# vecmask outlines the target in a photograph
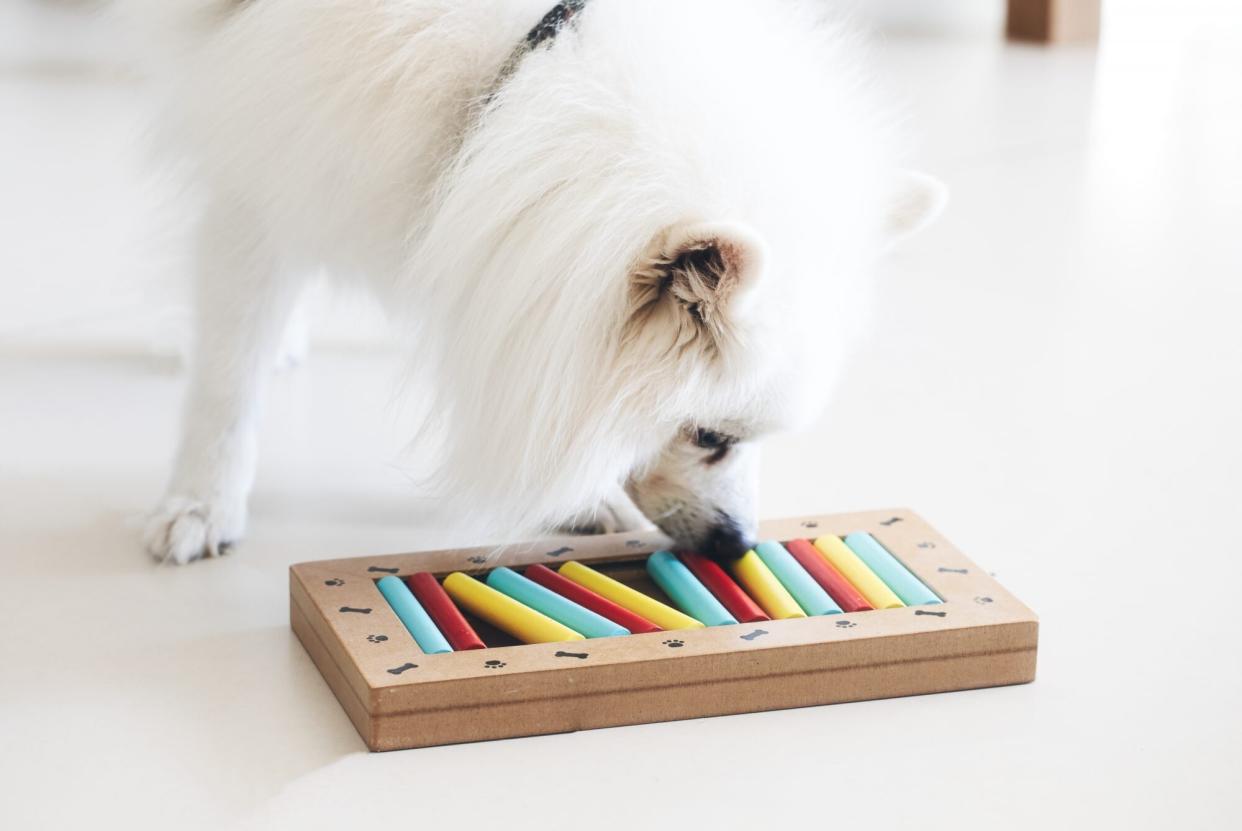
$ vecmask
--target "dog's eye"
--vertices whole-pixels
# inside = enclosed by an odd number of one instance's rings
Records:
[[[734,442],[733,438],[718,432],[706,429],[698,429],[694,435],[694,442],[698,447],[706,449],[715,449],[726,448]]]

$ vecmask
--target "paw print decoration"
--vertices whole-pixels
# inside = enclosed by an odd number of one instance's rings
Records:
[[[835,622],[835,626],[840,629],[845,629],[854,628],[858,625],[856,622],[849,620],[839,620]]]
[[[663,641],[663,644],[670,648],[680,648],[684,646],[684,641],[677,639],[669,639]]]
[[[344,585],[344,581],[339,578],[332,578],[324,581],[324,586],[334,587],[338,587]]]
[[[382,643],[388,641],[388,636],[381,634],[372,634],[367,636],[366,640],[371,643],[376,644]]]
[[[493,659],[491,660],[485,661],[484,666],[488,669],[499,669],[505,667],[506,663],[500,660]]]

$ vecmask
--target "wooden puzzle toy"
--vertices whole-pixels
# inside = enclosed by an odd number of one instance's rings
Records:
[[[724,567],[697,554],[668,551],[659,532],[556,539],[497,548],[475,548],[304,563],[290,568],[291,626],[370,749],[386,750],[1031,682],[1035,673],[1038,625],[1034,614],[911,511],[893,510],[764,522],[756,548]]]

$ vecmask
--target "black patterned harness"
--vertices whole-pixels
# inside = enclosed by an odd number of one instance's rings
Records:
[[[534,28],[527,35],[525,41],[527,50],[533,50],[556,37],[563,28],[570,23],[584,8],[589,0],[566,0],[555,5]]]
[[[584,9],[589,0],[563,0],[553,7],[527,34],[523,41],[510,55],[502,67],[486,99],[490,102],[508,79],[515,73],[524,58],[531,53],[543,47],[550,46],[561,31],[571,24]]]

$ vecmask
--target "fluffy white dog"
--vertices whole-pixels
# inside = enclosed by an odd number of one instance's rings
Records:
[[[896,170],[888,119],[867,90],[849,38],[825,21],[817,3],[794,0],[474,0],[140,0],[140,18],[161,21],[159,40],[174,46],[161,125],[167,143],[186,154],[207,201],[197,244],[197,346],[181,446],[167,496],[151,520],[146,543],[155,557],[181,563],[214,554],[243,535],[256,458],[256,421],[266,377],[307,274],[320,268],[367,281],[411,338],[412,352],[433,374],[444,495],[512,533],[594,518],[630,523],[634,505],[681,545],[724,558],[741,553],[754,529],[757,443],[818,414],[865,312],[867,267],[888,241],[926,222],[943,200],[935,182]]]

